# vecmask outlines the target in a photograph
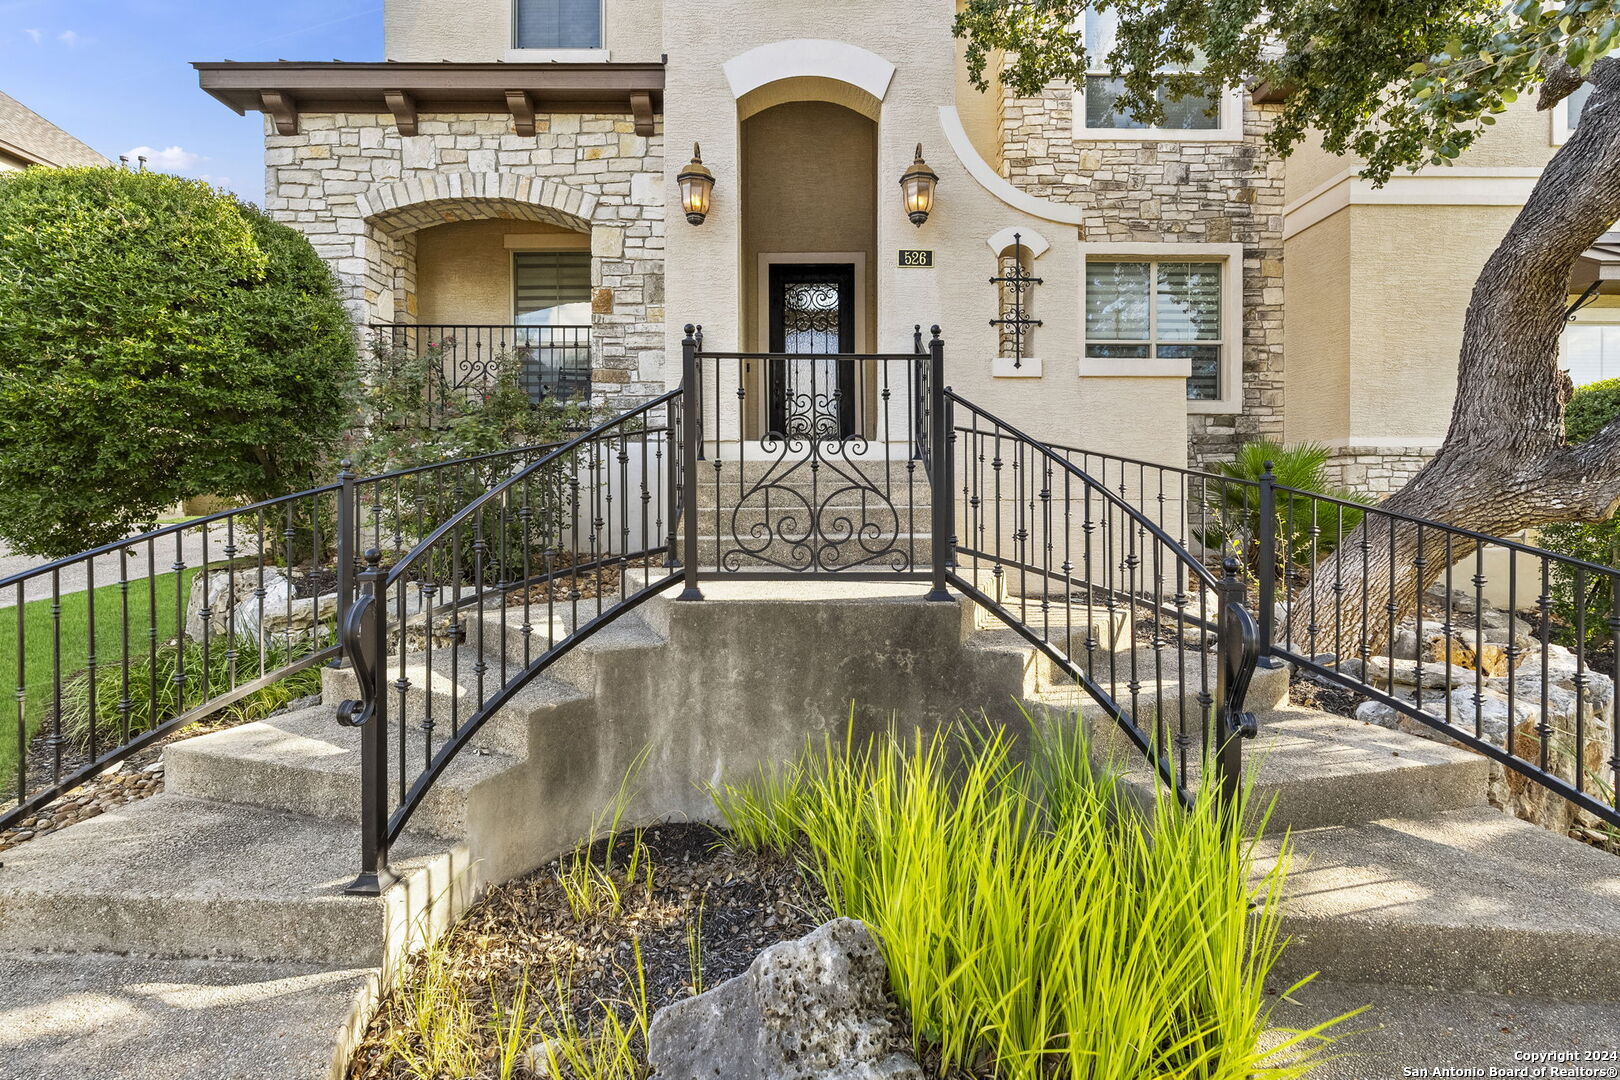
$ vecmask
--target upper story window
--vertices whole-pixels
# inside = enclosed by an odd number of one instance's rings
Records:
[[[1217,261],[1119,261],[1094,259],[1087,261],[1085,303],[1086,357],[1101,360],[1128,361],[1170,360],[1191,362],[1186,394],[1191,401],[1213,401],[1222,398],[1223,353],[1228,347],[1222,301],[1224,263]]]
[[[1242,97],[1214,86],[1202,93],[1185,93],[1179,99],[1173,98],[1167,86],[1161,86],[1155,96],[1164,109],[1164,119],[1158,124],[1143,123],[1120,106],[1125,83],[1107,69],[1107,58],[1116,45],[1118,11],[1086,8],[1083,30],[1089,72],[1075,98],[1075,136],[1079,139],[1164,140],[1209,140],[1242,138]],[[1196,64],[1179,71],[1198,71]]]
[[[602,49],[602,0],[514,0],[514,46],[519,49]]]

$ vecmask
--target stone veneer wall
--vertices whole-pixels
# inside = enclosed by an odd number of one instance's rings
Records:
[[[1009,181],[1032,195],[1083,206],[1082,240],[1127,243],[1176,241],[1238,243],[1244,246],[1242,356],[1244,399],[1241,413],[1189,415],[1189,458],[1194,465],[1231,456],[1239,445],[1256,438],[1283,438],[1282,273],[1283,163],[1268,152],[1261,141],[1277,107],[1246,104],[1242,142],[1076,142],[1072,137],[1073,96],[1070,87],[1053,85],[1038,98],[1007,98],[1002,105],[1004,144],[1003,173]]]
[[[1335,450],[1326,470],[1332,482],[1351,491],[1381,500],[1405,485],[1435,453],[1434,448],[1414,447],[1351,447]]]
[[[536,136],[513,135],[511,116],[495,112],[421,117],[416,136],[402,137],[387,114],[302,114],[298,135],[282,136],[266,118],[266,211],[303,231],[349,289],[351,312],[359,322],[412,322],[415,300],[415,231],[444,221],[492,217],[526,218],[589,229],[592,238],[593,286],[600,290],[592,329],[593,378],[598,402],[616,411],[642,402],[663,391],[664,255],[663,136],[638,137],[628,116],[559,113],[537,117]]]

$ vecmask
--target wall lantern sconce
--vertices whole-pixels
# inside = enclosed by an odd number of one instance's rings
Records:
[[[711,193],[715,182],[713,174],[703,165],[699,145],[694,143],[693,159],[676,178],[680,192],[682,205],[689,223],[695,226],[703,223],[709,210]]]
[[[923,158],[920,142],[916,147],[915,160],[900,179],[906,211],[911,222],[919,228],[928,218],[933,206],[935,190],[939,178],[929,167]]]

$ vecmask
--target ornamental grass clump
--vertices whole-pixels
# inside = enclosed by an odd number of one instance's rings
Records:
[[[1278,905],[1287,859],[1258,880],[1251,880],[1253,840],[1242,836],[1242,806],[1220,806],[1210,784],[1186,810],[1166,793],[1146,812],[1132,800],[1111,770],[1092,767],[1089,746],[1073,719],[1032,724],[1029,743],[975,727],[823,750],[754,782],[712,790],[735,845],[780,851],[798,849],[836,914],[864,920],[881,938],[895,995],[910,1014],[918,1054],[948,1076],[954,1069],[1011,1080],[1139,1080],[1145,1076],[1229,1080],[1301,1077],[1324,1046],[1330,1022],[1304,1031],[1272,1029],[1264,982],[1279,954]]]

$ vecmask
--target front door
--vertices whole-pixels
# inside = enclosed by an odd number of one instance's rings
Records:
[[[835,358],[855,351],[854,264],[772,264],[769,268],[769,352],[787,355],[768,360],[768,428],[770,436],[844,440],[855,434],[855,364]]]

